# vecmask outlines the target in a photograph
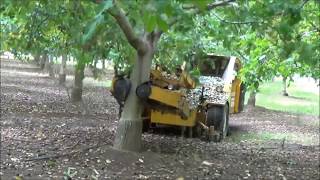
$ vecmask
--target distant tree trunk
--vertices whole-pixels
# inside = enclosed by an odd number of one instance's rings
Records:
[[[74,102],[78,102],[82,100],[82,96],[84,73],[85,65],[83,64],[77,64],[75,68],[74,81],[74,85],[72,89],[71,97],[71,101]]]
[[[53,66],[54,65],[53,62],[53,56],[49,56],[46,61],[45,66],[46,69],[49,74],[50,77],[54,77],[54,73]]]
[[[288,92],[287,91],[287,77],[283,77],[283,93],[282,91],[283,95],[284,96],[289,96]]]
[[[46,62],[48,59],[48,55],[47,54],[42,54],[44,55],[40,58],[40,62],[39,66],[40,64],[40,69],[43,70],[44,70]]]
[[[62,85],[66,82],[66,69],[67,55],[64,54],[62,57],[62,59],[59,72],[59,84]]]
[[[97,68],[97,66],[98,60],[96,59],[95,58],[93,66],[96,68]]]
[[[40,65],[40,62],[41,58],[40,60],[41,57],[39,53],[37,53],[34,57],[34,61],[36,65]]]
[[[252,91],[250,94],[247,105],[250,106],[255,107],[256,103],[256,91]]]
[[[96,60],[98,59],[94,60],[93,65],[91,63],[90,68],[91,69],[94,79],[98,79],[99,77],[99,71],[97,67],[97,64],[98,60]]]
[[[105,66],[105,59],[102,59],[102,69],[103,69],[107,68]]]

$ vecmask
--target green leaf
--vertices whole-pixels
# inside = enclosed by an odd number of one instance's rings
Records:
[[[95,17],[92,22],[87,25],[85,29],[85,32],[81,39],[81,44],[83,44],[85,43],[92,38],[96,30],[98,25],[102,23],[104,21],[104,17],[103,13],[107,10],[113,6],[112,0],[106,0],[102,2],[100,6],[101,6],[101,9],[100,9],[98,14]]]
[[[104,16],[102,14],[98,14],[92,22],[87,25],[84,35],[82,36],[81,43],[82,44],[86,43],[86,42],[92,38],[96,30],[97,26],[103,22],[104,20]]]
[[[207,6],[210,2],[213,2],[209,0],[198,0],[194,1],[192,0],[191,3],[192,3],[196,6],[201,10],[205,10]]]
[[[100,13],[98,14],[101,14],[107,10],[108,9],[112,7],[113,5],[112,0],[104,0],[101,4],[100,8],[98,12]]]
[[[145,27],[148,32],[152,32],[155,28],[157,23],[157,17],[154,15],[148,14],[150,15],[146,17],[145,20],[144,25],[145,23]]]
[[[169,27],[166,21],[164,21],[159,15],[157,18],[157,23],[160,29],[165,32],[168,31]]]

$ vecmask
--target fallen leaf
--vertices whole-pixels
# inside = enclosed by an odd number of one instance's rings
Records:
[[[211,166],[215,163],[213,163],[207,161],[203,161],[202,164],[207,166]]]

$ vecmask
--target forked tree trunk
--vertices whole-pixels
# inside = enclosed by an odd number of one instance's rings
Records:
[[[74,85],[72,89],[71,96],[71,101],[74,102],[78,102],[82,100],[82,91],[83,85],[84,73],[85,65],[83,64],[79,64],[75,67],[74,80]]]
[[[133,70],[130,76],[130,79],[132,84],[130,92],[128,97],[125,102],[124,106],[118,126],[115,139],[114,146],[116,149],[134,151],[141,151],[141,146],[142,126],[143,120],[142,122],[141,115],[144,107],[136,95],[136,89],[138,85],[149,80],[152,59],[153,57],[153,49],[149,48],[145,54],[141,55],[138,54],[136,60],[134,64]]]
[[[283,77],[283,93],[282,91],[283,95],[284,96],[289,96],[288,92],[287,91],[287,77]]]
[[[62,59],[59,72],[59,84],[61,85],[65,83],[66,81],[66,69],[67,55],[64,54],[62,57]]]
[[[252,91],[250,94],[247,105],[250,106],[255,107],[256,103],[256,91]]]

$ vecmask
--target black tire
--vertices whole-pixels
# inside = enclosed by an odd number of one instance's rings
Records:
[[[227,136],[229,128],[229,109],[228,105],[224,105],[226,106],[214,106],[210,107],[207,111],[207,126],[214,126],[217,131],[219,132],[219,136],[217,139],[217,141],[221,141]]]

